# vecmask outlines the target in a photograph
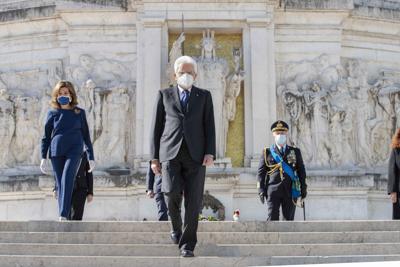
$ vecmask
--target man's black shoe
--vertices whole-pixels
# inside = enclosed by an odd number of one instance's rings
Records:
[[[175,244],[179,244],[180,236],[181,238],[181,233],[172,232],[170,236],[173,243]]]
[[[181,252],[181,256],[184,257],[194,257],[194,255],[193,251],[182,249]]]

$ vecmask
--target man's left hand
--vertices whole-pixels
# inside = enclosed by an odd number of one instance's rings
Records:
[[[93,195],[92,194],[88,194],[87,197],[87,203],[89,203],[93,201]]]
[[[206,154],[204,157],[203,162],[203,164],[201,165],[205,166],[209,166],[213,165],[214,161],[213,159],[213,155]]]

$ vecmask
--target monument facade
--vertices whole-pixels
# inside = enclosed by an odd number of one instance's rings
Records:
[[[0,3],[0,171],[0,208],[5,210],[3,219],[36,218],[52,218],[53,203],[49,191],[52,185],[51,177],[41,176],[38,169],[40,140],[52,88],[59,79],[71,80],[78,92],[80,106],[86,109],[98,167],[95,173],[95,199],[87,214],[90,219],[132,219],[155,218],[153,203],[144,196],[144,172],[148,165],[151,116],[157,90],[173,85],[173,61],[185,53],[195,58],[199,67],[197,86],[210,90],[213,97],[217,130],[217,165],[208,171],[206,186],[211,199],[217,203],[209,206],[224,206],[225,219],[236,209],[241,209],[241,217],[247,219],[265,219],[265,208],[257,203],[255,171],[263,148],[273,141],[268,127],[277,119],[283,119],[290,124],[290,142],[301,148],[308,172],[309,194],[309,219],[341,219],[390,218],[390,204],[385,195],[386,168],[391,134],[399,127],[400,51],[398,36],[400,21],[400,3],[387,0],[306,0],[233,0],[227,1],[193,0],[7,0]],[[28,207],[33,212],[13,213],[14,207]],[[117,202],[120,209],[110,209]]]

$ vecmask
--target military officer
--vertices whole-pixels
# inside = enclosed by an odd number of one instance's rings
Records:
[[[295,204],[298,198],[304,199],[307,194],[306,173],[301,154],[300,149],[287,145],[287,136],[289,128],[288,124],[280,119],[272,124],[271,129],[275,142],[269,147],[264,148],[260,159],[257,176],[257,186],[260,200],[263,204],[267,201],[268,215],[267,220],[279,220],[279,210],[281,206],[284,220],[294,220],[295,210],[296,206]]]

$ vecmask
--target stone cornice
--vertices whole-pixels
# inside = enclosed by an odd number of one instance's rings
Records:
[[[259,3],[272,4],[278,1],[279,0],[217,0],[219,1],[211,0],[140,0],[138,1],[133,1],[137,3],[135,4],[157,3],[163,4],[170,3],[174,4],[191,3],[202,3],[200,4],[207,3],[213,4],[218,3],[216,4],[225,3]]]
[[[287,9],[298,9],[319,10],[348,10],[353,8],[353,0],[285,0],[281,0],[281,6],[282,6]]]
[[[54,15],[56,10],[56,6],[54,5],[49,5],[45,6],[42,6],[17,9],[10,10],[4,11],[0,11],[0,22],[31,19],[33,18],[48,17]]]
[[[59,10],[84,10],[88,11],[101,9],[102,10],[127,10],[127,6],[128,0],[9,0],[0,4],[0,22],[13,21],[39,18],[52,16]]]

